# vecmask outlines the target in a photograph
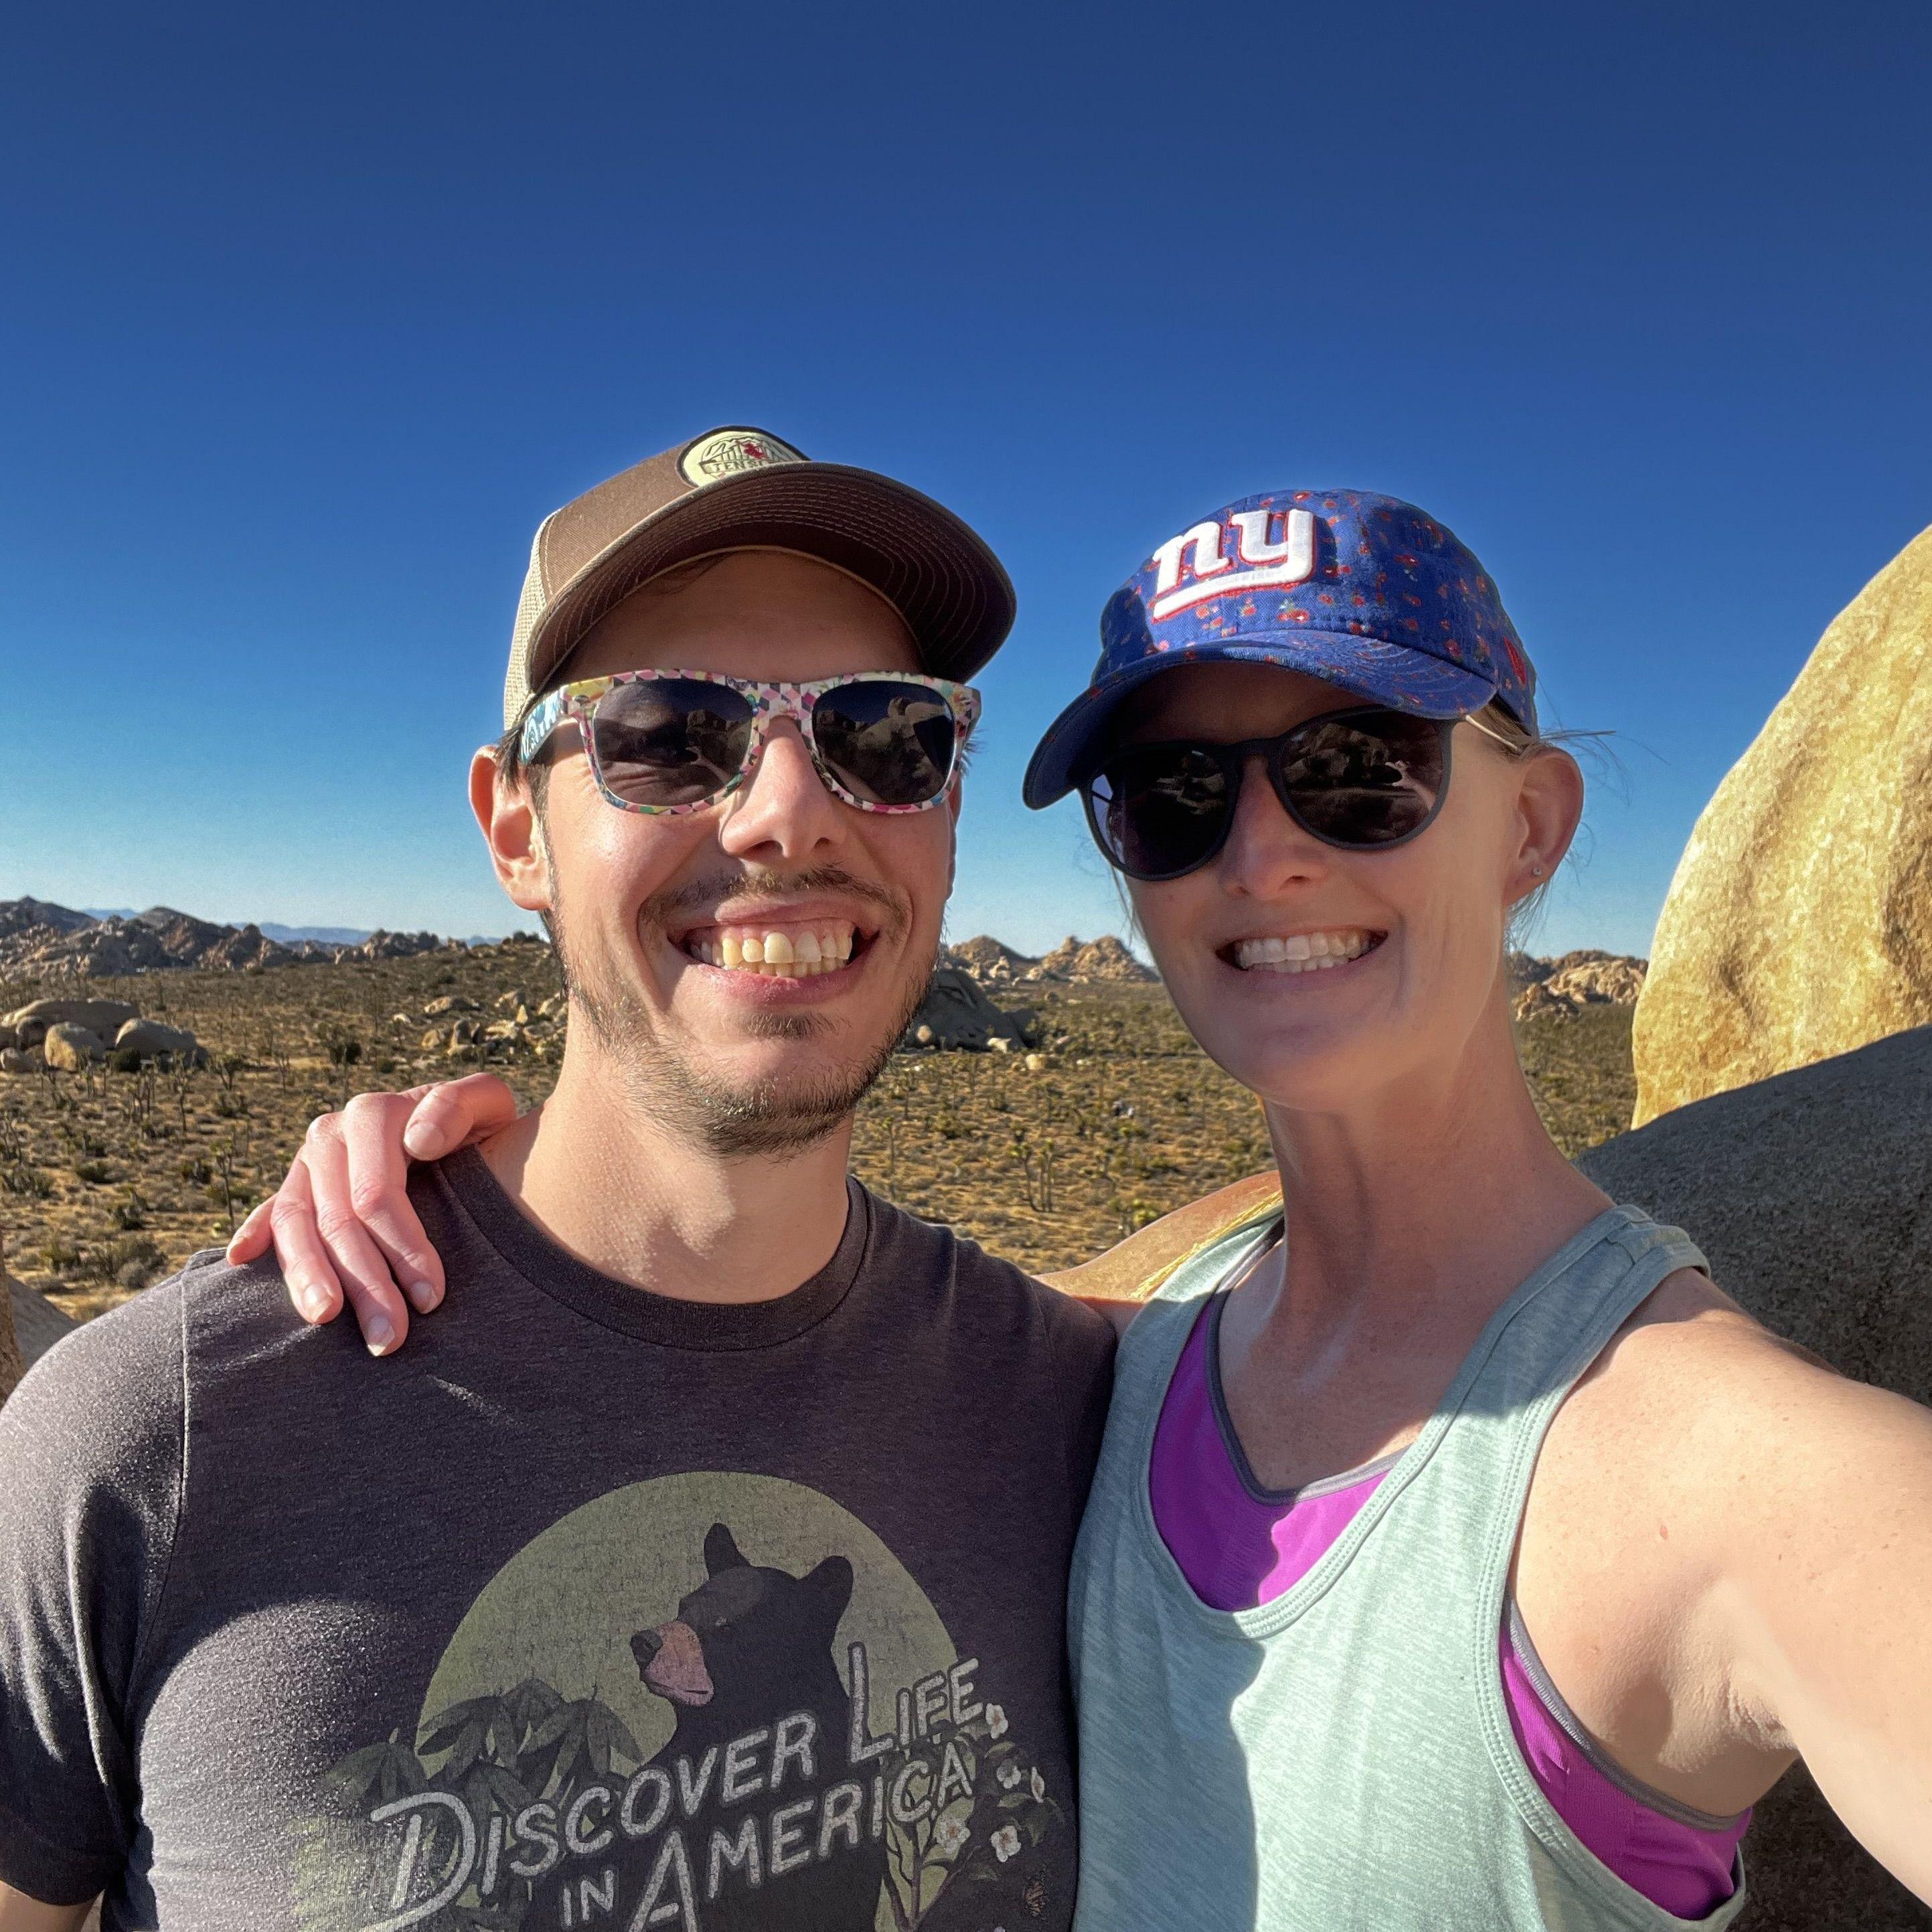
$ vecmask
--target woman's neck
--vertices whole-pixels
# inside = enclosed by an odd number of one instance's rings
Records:
[[[1462,1352],[1485,1322],[1536,1265],[1610,1204],[1564,1157],[1544,1128],[1517,1064],[1505,1012],[1485,1023],[1454,1066],[1375,1094],[1348,1112],[1305,1112],[1271,1106],[1267,1114],[1282,1181],[1288,1229],[1285,1276],[1277,1264],[1263,1324],[1274,1344],[1288,1342],[1297,1360],[1312,1360],[1354,1336],[1403,1334],[1406,1344]]]

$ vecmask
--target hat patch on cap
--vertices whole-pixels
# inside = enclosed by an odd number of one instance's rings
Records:
[[[1156,622],[1210,598],[1302,582],[1314,575],[1316,563],[1316,520],[1311,512],[1300,508],[1277,513],[1264,508],[1233,512],[1225,522],[1204,520],[1172,538],[1152,553],[1156,578],[1148,614]],[[1280,536],[1270,538],[1269,526],[1279,519]]]
[[[802,462],[806,460],[800,452],[777,439],[759,431],[732,428],[700,438],[680,458],[678,467],[688,482],[698,487],[730,475],[781,464]]]

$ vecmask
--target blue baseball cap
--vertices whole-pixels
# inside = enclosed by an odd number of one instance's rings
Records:
[[[1285,490],[1246,497],[1215,512],[1163,543],[1107,604],[1101,618],[1101,653],[1088,688],[1053,722],[1034,754],[1022,787],[1025,802],[1037,809],[1058,800],[1084,777],[1112,710],[1127,693],[1163,671],[1188,662],[1243,662],[1274,664],[1312,676],[1370,702],[1427,718],[1461,717],[1498,700],[1530,733],[1536,731],[1535,675],[1492,583],[1473,554],[1443,525],[1406,501],[1352,490]]]

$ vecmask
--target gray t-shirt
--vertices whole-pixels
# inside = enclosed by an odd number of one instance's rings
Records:
[[[230,1269],[212,1255],[57,1346],[0,1415],[0,1880],[56,1903],[106,1892],[106,1927],[339,1932],[669,1927],[682,1932],[1066,1927],[1076,1871],[1064,1586],[1105,1414],[1112,1344],[1104,1322],[974,1246],[853,1186],[845,1235],[824,1272],[778,1300],[722,1308],[656,1296],[600,1276],[545,1240],[470,1153],[418,1172],[412,1193],[448,1268],[451,1302],[394,1360],[372,1362],[347,1324],[311,1331],[294,1320],[272,1268]]]

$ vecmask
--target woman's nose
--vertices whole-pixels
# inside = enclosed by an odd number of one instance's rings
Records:
[[[1324,878],[1330,868],[1329,849],[1292,818],[1274,790],[1264,757],[1257,753],[1245,764],[1228,836],[1216,864],[1222,886],[1231,892],[1258,898],[1273,897],[1292,884]]]

